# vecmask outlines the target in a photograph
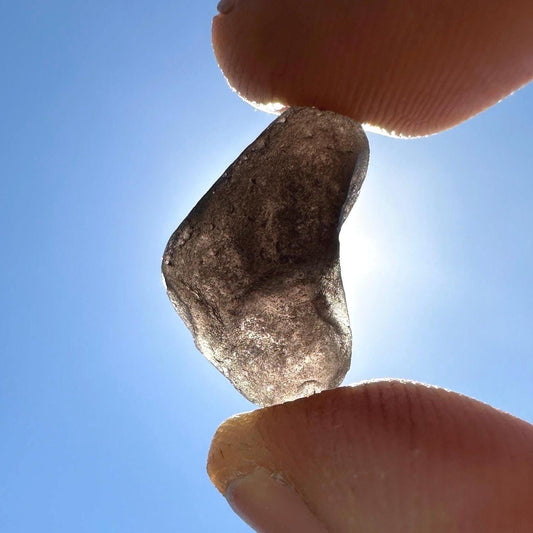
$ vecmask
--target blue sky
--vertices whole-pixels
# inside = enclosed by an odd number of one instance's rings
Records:
[[[0,26],[2,85],[0,228],[2,236],[0,335],[0,530],[6,533],[47,532],[158,533],[250,530],[235,517],[208,480],[204,467],[210,440],[218,425],[230,415],[253,408],[195,349],[190,335],[169,304],[160,279],[160,257],[170,234],[219,175],[273,118],[242,103],[229,89],[213,58],[209,30],[217,2],[63,1],[30,1],[3,2]],[[346,383],[390,375],[444,386],[472,396],[533,422],[531,402],[533,295],[533,193],[531,144],[533,137],[533,86],[528,86],[495,107],[453,130],[425,139],[402,141],[370,134],[371,162],[365,185],[342,235],[343,272],[354,334],[353,364]]]

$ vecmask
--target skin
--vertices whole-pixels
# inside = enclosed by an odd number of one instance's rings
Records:
[[[328,391],[315,396],[233,417],[221,425],[213,439],[208,461],[208,474],[236,511],[258,531],[270,533],[326,531],[332,533],[530,533],[533,529],[533,426],[465,396],[426,385],[396,381],[381,381]],[[262,104],[305,105],[333,110],[399,135],[414,136],[436,133],[468,119],[530,81],[533,76],[533,3],[529,0],[291,0],[225,0],[213,24],[213,41],[216,57],[230,84],[247,100]],[[282,499],[272,499],[266,486],[273,480],[282,480]],[[309,514],[294,521],[300,505],[301,501]],[[255,501],[246,496],[253,491],[260,496]]]
[[[449,391],[420,384],[396,381],[379,381],[335,389],[303,399],[233,417],[219,428],[212,442],[208,463],[208,471],[215,486],[225,495],[232,481],[260,468],[281,479],[297,493],[328,532],[333,533],[506,533],[529,533],[533,526],[533,426],[478,401]],[[244,503],[244,507],[234,509],[251,524],[259,511]],[[272,533],[287,531],[298,532],[293,528],[274,527],[270,524],[257,530]]]
[[[213,43],[216,57],[230,85],[246,100],[260,104],[278,102],[286,106],[312,106],[335,111],[401,136],[418,136],[430,134],[452,127],[494,104],[533,78],[533,2],[529,0],[401,0],[225,0],[222,6],[227,13],[215,17],[213,24]]]

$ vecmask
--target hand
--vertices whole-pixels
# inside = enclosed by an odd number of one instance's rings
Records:
[[[396,134],[415,136],[434,133],[456,125],[500,100],[533,78],[533,2],[527,0],[221,0],[219,7],[228,14],[217,16],[213,22],[213,41],[216,57],[230,84],[247,100],[261,104],[277,102],[287,106],[298,105],[314,106],[338,112]]]
[[[533,526],[533,426],[482,403],[455,393],[419,384],[396,381],[380,381],[327,391],[317,395],[230,418],[217,431],[209,452],[208,472],[217,488],[225,495],[235,511],[260,533],[407,533],[531,533]]]
[[[531,533],[533,526],[533,426],[462,395],[418,384],[390,381],[337,389],[308,398],[231,418],[220,427],[211,446],[207,471],[233,507],[251,526],[262,532],[397,533]],[[347,114],[355,119],[403,135],[423,135],[449,128],[490,106],[533,78],[533,3],[528,0],[472,0],[468,2],[445,0],[304,0],[223,0],[220,10],[228,12],[214,19],[213,37],[217,58],[229,81],[244,98],[261,104],[314,105]]]

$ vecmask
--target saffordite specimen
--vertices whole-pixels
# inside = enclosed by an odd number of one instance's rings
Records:
[[[233,384],[250,401],[262,406],[290,400],[339,385],[349,368],[351,353],[351,333],[340,272],[338,233],[356,199],[365,175],[368,161],[368,142],[360,125],[345,116],[309,108],[291,108],[271,124],[237,159],[199,202],[170,238],[164,253],[162,270],[170,300],[192,333],[197,347]]]

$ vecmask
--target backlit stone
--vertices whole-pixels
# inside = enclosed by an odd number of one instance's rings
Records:
[[[356,199],[365,176],[368,160],[368,142],[360,125],[345,116],[309,108],[291,108],[273,122],[236,160],[198,203],[170,238],[164,253],[162,270],[170,300],[193,335],[197,348],[251,401],[262,406],[290,400],[339,385],[350,367],[351,335],[339,263],[339,230]]]

